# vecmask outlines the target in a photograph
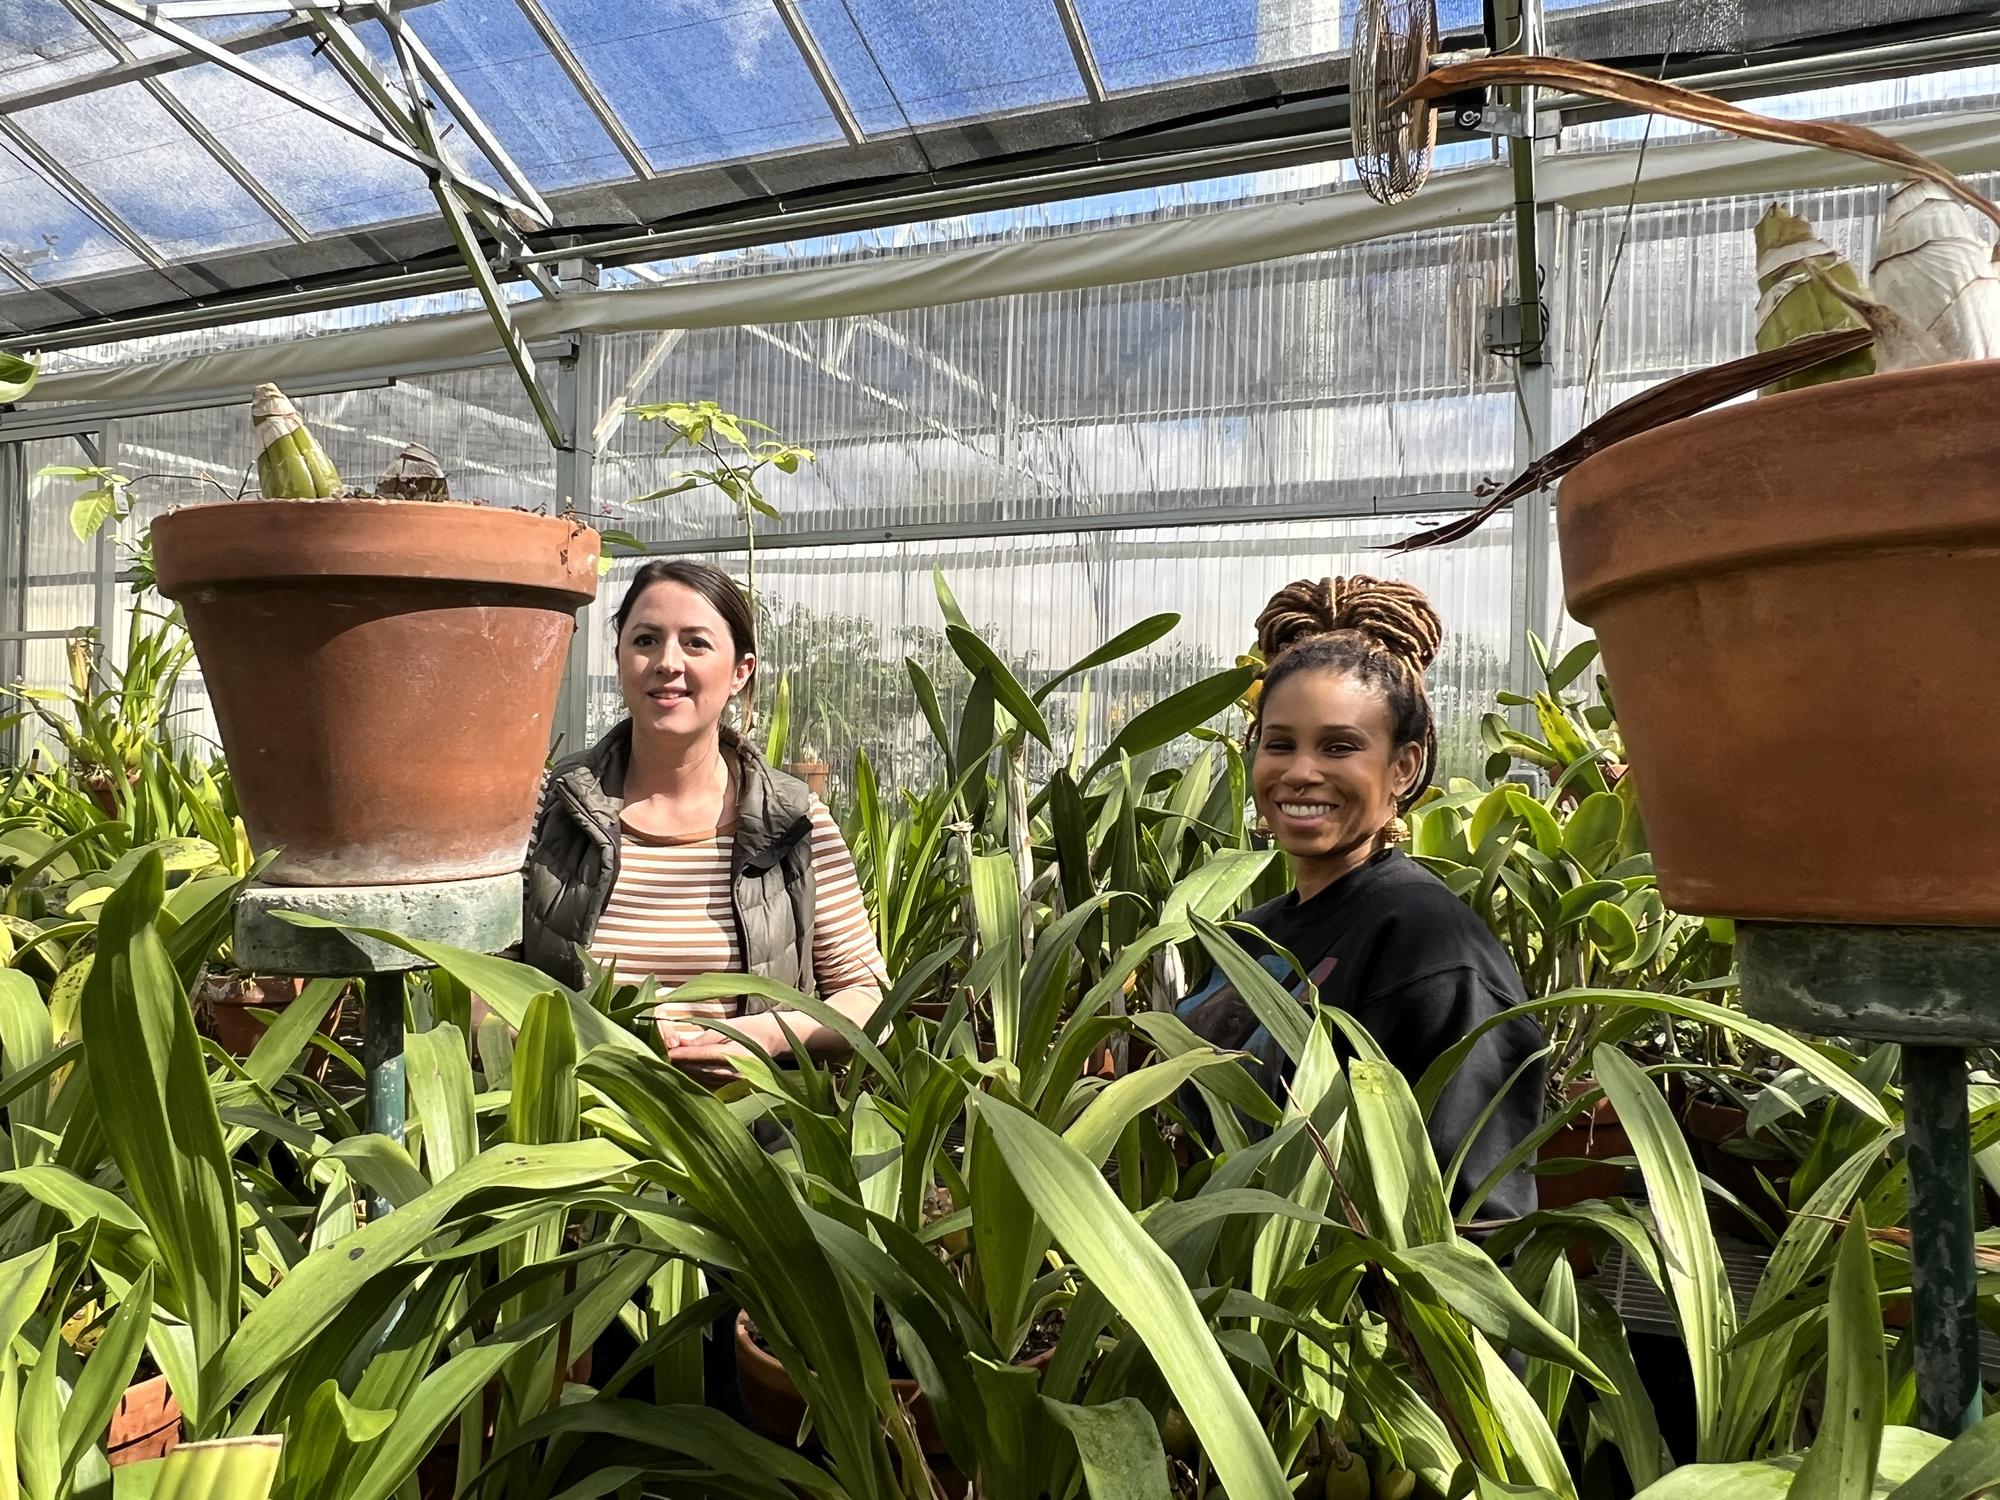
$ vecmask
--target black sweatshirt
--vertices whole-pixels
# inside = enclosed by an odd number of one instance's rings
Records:
[[[1243,920],[1291,952],[1306,972],[1319,978],[1319,1000],[1355,1017],[1413,1086],[1433,1061],[1483,1020],[1525,998],[1522,982],[1504,949],[1473,911],[1434,875],[1396,850],[1389,848],[1304,902],[1294,892],[1246,913]],[[1489,1031],[1446,1083],[1428,1120],[1428,1135],[1441,1166],[1447,1164],[1506,1080],[1544,1044],[1543,1031],[1534,1016],[1524,1014]],[[1540,1124],[1545,1069],[1539,1059],[1525,1068],[1469,1149],[1451,1197],[1454,1214],[1492,1167]],[[1264,1052],[1272,1045],[1239,999],[1213,982],[1178,1008],[1191,1027],[1220,1046]],[[1480,1221],[1525,1215],[1536,1208],[1534,1176],[1524,1167],[1509,1174],[1475,1212]],[[1261,960],[1270,952],[1250,938],[1244,945]]]

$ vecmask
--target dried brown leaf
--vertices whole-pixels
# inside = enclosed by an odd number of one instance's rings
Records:
[[[1547,487],[1589,456],[1629,437],[1700,412],[1828,360],[1838,359],[1869,345],[1875,335],[1868,329],[1848,328],[1803,337],[1777,349],[1764,351],[1668,380],[1618,404],[1532,464],[1501,488],[1481,509],[1441,526],[1421,531],[1390,545],[1389,551],[1412,551],[1449,543],[1472,533],[1519,497]]]
[[[2000,208],[1940,164],[1878,132],[1838,121],[1783,120],[1757,113],[1695,91],[1600,64],[1567,59],[1509,54],[1455,63],[1432,71],[1396,101],[1429,100],[1479,88],[1521,86],[1544,87],[1585,94],[1753,139],[1825,149],[1889,165],[1910,176],[1933,182],[2000,226]]]

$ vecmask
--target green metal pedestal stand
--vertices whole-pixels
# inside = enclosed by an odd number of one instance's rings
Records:
[[[403,1141],[407,1102],[404,1056],[407,974],[429,964],[421,955],[354,931],[298,924],[283,914],[294,913],[351,928],[386,930],[412,940],[494,953],[514,944],[520,936],[521,886],[518,875],[508,875],[473,880],[372,887],[295,887],[252,885],[240,896],[234,915],[233,953],[239,967],[258,973],[292,976],[357,978],[363,990],[367,1130]],[[389,1211],[387,1201],[370,1196],[370,1217]]]
[[[1982,1414],[1966,1048],[2000,1042],[2000,1008],[1992,1000],[2000,974],[2000,930],[1878,927],[1744,922],[1738,926],[1738,955],[1746,1008],[1754,1015],[1798,1031],[1901,1043],[1904,1115],[1911,1207],[1914,1339],[1920,1426],[1943,1437],[1957,1437]]]

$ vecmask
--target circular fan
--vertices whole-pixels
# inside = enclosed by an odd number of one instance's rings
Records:
[[[1439,35],[1435,0],[1362,0],[1353,35],[1349,80],[1353,154],[1360,180],[1372,198],[1389,205],[1413,196],[1428,178],[1437,133],[1436,114],[1428,103],[1393,103],[1429,71]]]

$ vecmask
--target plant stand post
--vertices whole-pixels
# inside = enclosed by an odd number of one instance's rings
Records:
[[[511,874],[476,879],[389,886],[316,887],[252,885],[239,897],[234,919],[233,954],[237,964],[257,972],[293,976],[359,978],[363,992],[367,1130],[404,1141],[407,1104],[404,1045],[408,974],[430,964],[420,954],[365,934],[370,930],[393,932],[406,939],[488,953],[501,951],[520,939],[521,877]],[[389,1202],[371,1194],[368,1207],[370,1218],[389,1211]],[[301,925],[293,916],[311,918],[315,925]]]
[[[1738,956],[1746,1007],[1753,1015],[1808,1034],[1848,1036],[1901,1043],[1912,1232],[1913,1321],[1920,1426],[1952,1439],[1972,1427],[1982,1412],[1974,1256],[1973,1185],[1966,1048],[2000,1041],[2000,1014],[1986,1001],[2000,972],[2000,930],[1743,922],[1738,926]]]
[[[1920,1426],[1941,1436],[1956,1437],[1978,1422],[1981,1403],[1966,1054],[1961,1048],[1911,1045],[1903,1049],[1902,1066],[1912,1225],[1913,1321],[1919,1340],[1915,1353]]]
[[[405,1138],[407,1099],[404,1053],[406,973],[400,969],[362,977],[364,1017],[363,1062],[366,1074],[366,1123],[369,1133],[383,1135],[402,1145]],[[388,1202],[371,1194],[369,1209],[371,1219],[389,1210]]]

